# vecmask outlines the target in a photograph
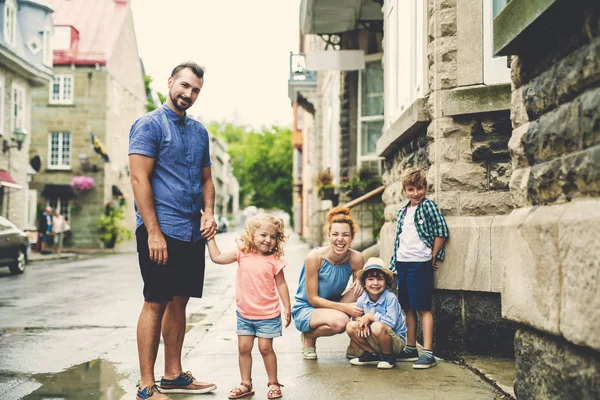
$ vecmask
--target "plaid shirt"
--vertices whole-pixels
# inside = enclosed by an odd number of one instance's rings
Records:
[[[419,238],[431,249],[433,249],[434,239],[437,237],[449,238],[449,234],[446,222],[440,210],[433,200],[423,199],[418,205],[415,211],[415,225]],[[402,231],[403,222],[406,215],[406,210],[410,204],[410,200],[406,205],[399,210],[397,216],[398,219],[396,232],[394,250],[390,262],[390,269],[395,272],[396,266],[396,256],[400,242],[399,236]],[[437,255],[437,259],[443,260],[444,256],[444,248],[442,247]]]

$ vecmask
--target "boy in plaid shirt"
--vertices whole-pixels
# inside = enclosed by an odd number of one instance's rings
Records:
[[[389,268],[398,273],[398,299],[406,315],[407,335],[407,345],[402,353],[396,357],[398,361],[415,361],[413,369],[427,369],[437,365],[432,349],[434,321],[431,311],[433,284],[433,272],[439,268],[437,260],[443,260],[444,254],[443,246],[445,239],[449,236],[446,221],[434,201],[425,198],[427,191],[426,173],[422,170],[417,168],[408,168],[402,175],[403,191],[409,200],[406,205],[399,210],[394,249]],[[416,345],[417,311],[421,319],[423,334],[423,351],[419,357]]]

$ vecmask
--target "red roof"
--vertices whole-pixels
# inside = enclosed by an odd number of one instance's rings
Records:
[[[79,33],[79,40],[73,34],[70,50],[54,50],[54,65],[66,65],[70,64],[81,65],[92,65],[96,64],[105,65],[107,59],[113,50],[129,7],[128,0],[46,0],[54,10],[52,17],[55,26],[73,26]]]

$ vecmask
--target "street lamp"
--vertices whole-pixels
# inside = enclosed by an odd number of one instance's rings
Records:
[[[13,134],[11,140],[17,143],[15,144],[17,145],[10,145],[9,141],[5,139],[2,144],[2,149],[3,153],[4,153],[8,152],[11,148],[15,148],[15,147],[20,151],[25,140],[26,134],[21,128],[16,128],[13,132]]]

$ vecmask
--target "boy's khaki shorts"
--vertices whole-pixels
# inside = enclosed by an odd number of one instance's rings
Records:
[[[393,329],[389,328],[387,332],[392,338],[392,351],[394,355],[399,355],[404,349],[406,345],[402,338],[395,333]],[[368,344],[378,353],[382,353],[381,348],[372,335],[367,337]]]

